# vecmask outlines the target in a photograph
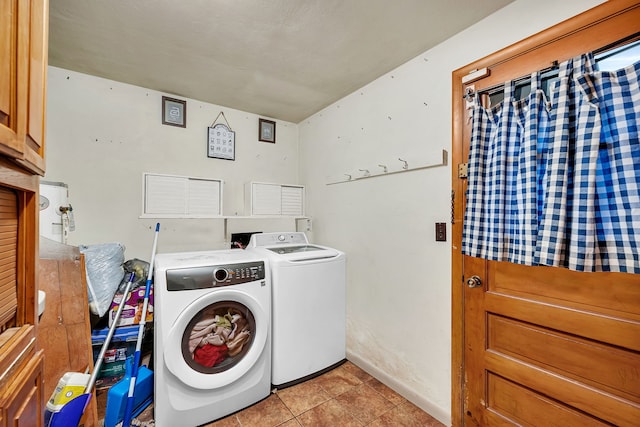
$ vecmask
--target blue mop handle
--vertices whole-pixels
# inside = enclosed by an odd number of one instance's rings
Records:
[[[131,367],[131,375],[126,406],[123,419],[122,427],[130,427],[134,403],[134,392],[137,379],[139,365],[140,363],[142,342],[146,321],[148,305],[153,273],[153,269],[159,231],[160,227],[159,222],[156,225],[150,264],[146,282],[143,306],[139,327],[137,340],[133,363]]]

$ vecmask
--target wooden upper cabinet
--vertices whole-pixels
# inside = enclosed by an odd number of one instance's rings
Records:
[[[48,0],[1,0],[0,5],[0,154],[5,154],[30,171],[44,176],[45,165],[44,158],[46,86],[48,35]]]

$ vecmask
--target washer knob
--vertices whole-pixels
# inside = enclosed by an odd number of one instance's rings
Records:
[[[286,238],[285,235],[281,234],[280,235],[279,234],[277,238],[279,240],[277,241],[284,242]]]
[[[223,282],[227,280],[229,276],[229,275],[228,271],[224,268],[219,268],[215,270],[213,275],[215,280],[218,282]]]

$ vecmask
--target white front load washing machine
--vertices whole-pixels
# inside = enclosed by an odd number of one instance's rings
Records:
[[[198,426],[220,418],[258,402],[270,394],[271,364],[271,286],[268,262],[257,254],[239,250],[223,250],[219,251],[160,254],[155,257],[154,290],[154,399],[155,423],[156,427]]]
[[[344,362],[346,357],[346,267],[345,254],[339,250],[309,243],[304,233],[296,232],[279,233],[258,233],[252,235],[246,251],[268,257],[271,265],[272,291],[272,384],[279,388],[287,387],[324,372]]]

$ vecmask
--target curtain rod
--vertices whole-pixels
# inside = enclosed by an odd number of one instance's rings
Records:
[[[626,44],[622,50],[632,47],[634,41],[640,41],[640,32],[635,33],[604,46],[597,49],[592,52],[596,61],[608,58],[608,57],[618,52],[611,52],[616,50]],[[538,71],[542,74],[541,78],[552,78],[558,75],[558,61],[554,60],[551,66]],[[504,83],[500,83],[480,90],[476,94],[491,94],[496,93],[496,91],[504,88]],[[516,86],[523,86],[531,80],[531,74],[512,79]],[[476,92],[468,86],[462,98],[469,100]],[[608,51],[610,54],[605,55]]]

